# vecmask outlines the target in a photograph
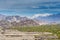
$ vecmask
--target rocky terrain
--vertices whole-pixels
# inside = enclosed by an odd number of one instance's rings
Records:
[[[4,27],[9,28],[9,27],[15,27],[16,26],[16,27],[25,27],[28,26],[28,27],[32,27],[32,26],[46,25],[46,24],[60,24],[60,20],[59,17],[60,17],[60,14],[57,14],[52,16],[52,15],[47,17],[40,17],[39,15],[38,17],[32,19],[27,17],[21,17],[21,16],[15,15],[15,16],[6,16],[6,15],[2,15],[2,14],[0,14],[0,26]],[[58,16],[57,15],[58,15]],[[53,17],[54,16],[54,17]],[[54,19],[53,18],[54,18]],[[58,20],[58,21],[57,21]]]
[[[0,13],[0,26],[8,28],[8,27],[12,27],[17,26],[15,27],[21,26],[19,27],[24,26],[38,26],[40,24],[38,22],[32,19],[30,19],[26,17],[14,16],[9,16],[1,15]]]
[[[0,40],[24,40],[22,39],[26,40],[24,39],[29,40],[59,40],[57,38],[59,37],[55,34],[48,32],[23,32],[16,30],[11,29],[1,30],[4,28],[0,27]],[[27,39],[27,37],[28,37],[28,38]]]

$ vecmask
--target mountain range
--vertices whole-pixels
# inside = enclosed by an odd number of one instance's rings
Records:
[[[43,16],[39,16],[33,19],[38,20],[43,23],[48,24],[60,24],[60,14],[51,14],[53,15]]]
[[[27,27],[32,26],[38,26],[39,25],[36,20],[35,22],[33,19],[30,19],[26,17],[22,17],[15,15],[17,16],[7,16],[0,14],[0,26],[4,27],[8,27],[6,28],[11,27],[15,27],[15,26],[19,27],[23,26],[21,27],[29,26]]]
[[[13,27],[17,26],[20,27],[20,26],[24,27],[22,26],[26,27],[25,26],[31,27],[29,26],[36,26],[49,24],[60,24],[60,14],[55,14],[47,16],[39,16],[32,19],[31,19],[27,17],[21,17],[17,15],[15,16],[8,16],[0,14],[0,26],[7,27],[7,28],[10,27],[15,26]]]

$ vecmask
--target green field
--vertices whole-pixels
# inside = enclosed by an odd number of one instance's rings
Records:
[[[57,34],[57,35],[60,39],[60,24],[56,24],[58,25],[46,25],[36,26],[26,27],[28,26],[24,27],[14,27],[11,29],[14,29],[25,32],[52,32],[53,34]]]

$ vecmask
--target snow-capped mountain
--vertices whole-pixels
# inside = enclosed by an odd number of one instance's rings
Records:
[[[0,26],[6,27],[17,26],[38,26],[40,24],[38,23],[32,19],[30,19],[26,17],[14,16],[7,16],[3,15],[5,16],[1,15],[1,17],[0,18],[1,18],[0,22]]]
[[[18,16],[11,16],[1,15],[0,13],[0,26],[7,27],[18,26],[16,27],[21,26],[36,26],[49,24],[60,24],[60,14],[41,14],[33,16],[32,19],[27,17],[23,17],[16,15]]]
[[[7,16],[5,20],[6,20],[10,22],[15,22],[13,21],[19,22],[20,20],[20,16]]]
[[[60,23],[60,14],[47,14],[43,15],[41,14],[36,17],[32,19],[39,20],[40,22],[40,24],[51,24],[58,23],[56,24]]]

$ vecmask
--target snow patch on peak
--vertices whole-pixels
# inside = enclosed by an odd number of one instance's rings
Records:
[[[32,16],[32,20],[34,18],[40,17],[38,16],[45,17],[50,16],[54,14],[45,13],[43,14],[36,14]]]

